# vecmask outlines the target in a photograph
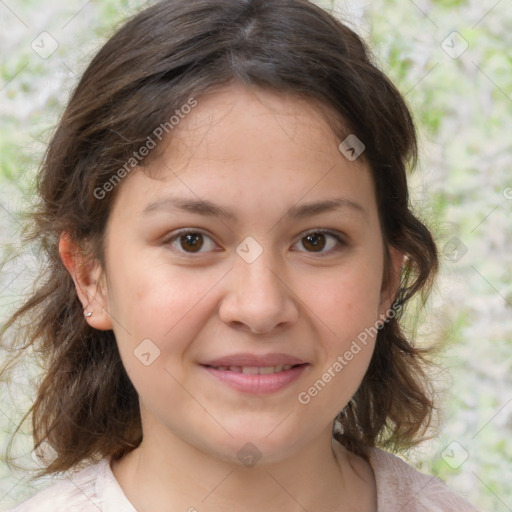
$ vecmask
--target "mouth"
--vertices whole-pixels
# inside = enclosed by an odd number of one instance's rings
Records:
[[[245,394],[255,394],[257,395],[274,393],[289,387],[303,374],[310,365],[309,363],[302,363],[298,364],[283,364],[268,366],[229,366],[201,365],[215,382]]]
[[[263,366],[265,367],[251,366],[218,366],[204,365],[205,367],[220,371],[226,371],[245,374],[248,375],[268,375],[275,374],[305,365],[306,363],[301,364],[289,365]]]

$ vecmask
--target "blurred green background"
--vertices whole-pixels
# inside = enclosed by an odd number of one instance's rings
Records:
[[[433,229],[442,253],[442,271],[431,299],[419,316],[418,343],[441,343],[445,347],[440,361],[444,368],[432,376],[443,398],[444,418],[437,436],[404,456],[424,472],[437,475],[483,511],[512,511],[512,406],[512,173],[512,4],[507,0],[461,0],[415,1],[379,0],[371,2],[318,2],[348,22],[369,43],[381,68],[390,76],[407,100],[416,118],[420,139],[420,163],[410,178],[411,200],[418,215]],[[33,201],[34,176],[52,130],[74,84],[96,51],[122,21],[148,3],[135,0],[42,0],[0,0],[0,251],[0,312],[3,318],[22,299],[37,272],[38,253],[21,245],[23,212]],[[0,448],[4,452],[12,432],[33,399],[37,369],[25,360],[0,392]],[[49,484],[49,479],[29,483],[27,474],[10,472],[4,461],[0,461],[0,510],[6,509]],[[26,424],[14,443],[21,463],[32,468],[30,425]]]

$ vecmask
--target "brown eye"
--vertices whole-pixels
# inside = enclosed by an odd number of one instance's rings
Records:
[[[324,233],[313,233],[308,235],[303,238],[303,246],[307,249],[313,251],[322,251],[326,244],[325,235]]]
[[[163,244],[171,247],[176,252],[182,255],[187,254],[191,255],[195,253],[202,254],[217,250],[218,248],[214,241],[207,235],[201,232],[195,231],[191,229],[184,229],[175,232],[170,236],[163,240]]]
[[[180,243],[181,248],[187,252],[197,252],[201,249],[204,244],[203,235],[200,233],[190,233],[188,234],[182,235],[179,237]]]
[[[311,231],[303,236],[296,244],[300,244],[304,250],[299,249],[300,252],[318,253],[319,256],[326,256],[343,250],[347,245],[343,238],[335,232],[333,232],[322,230]]]

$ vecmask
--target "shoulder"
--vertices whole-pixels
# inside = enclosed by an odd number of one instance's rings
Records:
[[[377,488],[379,512],[385,512],[398,509],[398,505],[411,512],[479,512],[475,508],[456,493],[449,489],[443,481],[436,477],[424,474],[394,455],[374,447],[369,453],[370,463],[374,472]]]
[[[101,510],[105,512],[136,512],[128,501],[112,473],[110,467],[110,460],[106,458],[95,464],[90,465],[63,477],[59,477],[50,485],[22,503],[11,509],[7,512],[97,512]]]

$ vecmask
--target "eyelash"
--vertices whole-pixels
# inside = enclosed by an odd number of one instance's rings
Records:
[[[341,237],[339,233],[325,229],[313,229],[302,233],[300,237],[294,245],[309,235],[316,234],[328,235],[334,238],[338,244],[338,247],[324,252],[306,251],[298,251],[316,255],[323,257],[339,252],[349,244]],[[170,236],[166,238],[163,242],[164,245],[172,245],[174,241],[179,241],[180,237],[187,234],[199,234],[213,241],[211,237],[203,231],[199,229],[184,228],[175,232]],[[184,251],[180,249],[174,249],[182,255],[193,256],[195,254],[202,254],[201,250],[197,253]]]

